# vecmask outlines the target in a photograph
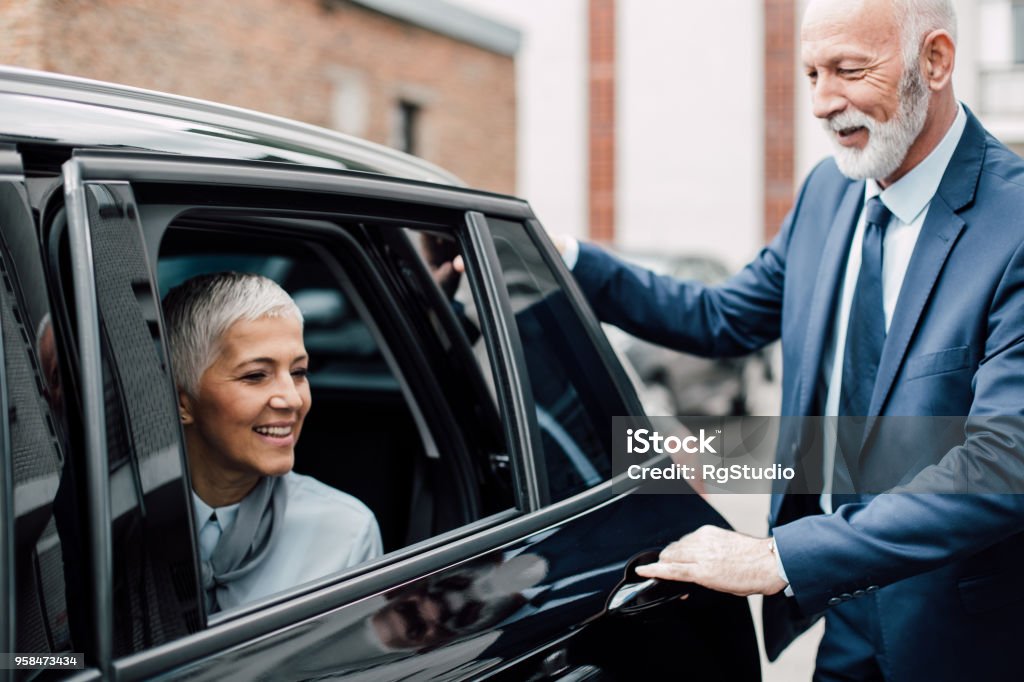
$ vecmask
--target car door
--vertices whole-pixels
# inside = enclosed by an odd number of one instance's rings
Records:
[[[80,447],[97,483],[90,490],[95,532],[96,666],[119,680],[157,677],[310,679],[621,678],[654,672],[750,680],[760,676],[747,601],[683,585],[667,585],[633,596],[635,563],[680,535],[707,523],[726,525],[701,497],[682,487],[677,495],[645,495],[613,476],[610,456],[611,416],[629,415],[645,424],[638,401],[592,315],[524,201],[368,175],[315,170],[281,164],[205,160],[144,154],[92,152],[76,154],[63,168],[67,242],[62,242],[58,209],[47,208],[49,267],[58,283],[80,403]],[[170,227],[202,229],[213,217],[232,228],[322,249],[359,283],[353,290],[387,352],[414,414],[406,428],[422,431],[426,459],[447,462],[428,508],[453,517],[418,536],[406,529],[410,542],[367,564],[230,615],[208,618],[200,605],[187,470],[163,341],[156,270],[160,235]],[[410,248],[409,230],[439,235],[457,244],[466,266],[468,296],[447,304]],[[492,391],[501,439],[497,445],[483,437],[489,417],[473,414],[472,391]],[[451,387],[452,369],[471,354],[484,357],[483,377]],[[475,348],[461,329],[475,326],[481,334]],[[509,489],[509,508],[487,502]]]
[[[84,462],[66,440],[64,396],[67,375],[60,362],[64,347],[54,333],[48,283],[40,256],[39,241],[20,155],[14,145],[0,145],[0,378],[0,412],[5,416],[0,429],[0,602],[4,611],[0,619],[0,646],[5,652],[66,657],[77,654],[78,660],[53,674],[77,675],[80,680],[99,677],[88,631],[93,605],[90,595],[91,557],[82,503],[86,486]],[[36,666],[7,669],[6,661],[0,679],[33,679],[40,673]]]

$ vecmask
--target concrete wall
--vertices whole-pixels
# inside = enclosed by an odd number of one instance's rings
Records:
[[[541,221],[550,231],[582,236],[587,233],[587,37],[586,33],[587,9],[586,0],[450,0],[475,11],[515,26],[522,31],[523,41],[517,56],[518,154],[517,193],[528,200]]]
[[[738,267],[761,246],[762,172],[762,21],[760,0],[723,0],[713,3],[678,2],[674,0],[620,0],[617,4],[617,244],[630,249],[665,252],[679,251],[711,253]],[[585,236],[587,191],[586,110],[586,0],[519,0],[452,0],[477,11],[514,24],[524,32],[519,58],[519,190],[550,230]]]
[[[714,3],[681,3],[674,0],[647,0],[639,3],[619,2],[619,129],[618,242],[626,248],[648,251],[681,251],[714,254],[736,268],[749,259],[761,244],[763,175],[762,125],[763,103],[763,48],[761,0],[720,0]]]

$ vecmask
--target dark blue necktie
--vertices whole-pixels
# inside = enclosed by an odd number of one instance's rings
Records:
[[[862,252],[862,260],[849,317],[843,362],[837,437],[836,473],[834,477],[834,492],[854,492],[858,459],[864,436],[864,428],[886,335],[883,303],[882,270],[884,233],[892,214],[877,196],[870,199],[865,208],[865,227]],[[842,463],[848,468],[843,472]]]

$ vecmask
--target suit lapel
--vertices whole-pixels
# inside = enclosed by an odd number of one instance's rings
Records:
[[[808,324],[800,367],[800,380],[796,414],[806,415],[811,413],[817,375],[833,319],[839,284],[843,275],[852,236],[860,212],[864,191],[864,182],[852,182],[848,186],[828,232],[817,275],[813,285],[814,291],[808,316]]]
[[[905,275],[886,339],[868,412],[870,418],[864,435],[869,434],[874,422],[873,418],[881,413],[893,388],[893,383],[943,268],[960,234],[967,226],[957,212],[973,201],[985,153],[985,132],[975,117],[967,109],[967,124],[935,195],[930,203],[927,215]]]

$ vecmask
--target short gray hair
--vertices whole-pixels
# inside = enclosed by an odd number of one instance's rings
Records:
[[[163,310],[175,383],[178,389],[193,397],[197,397],[201,376],[213,363],[220,350],[220,341],[225,332],[238,321],[253,321],[266,317],[291,317],[303,323],[302,313],[290,296],[274,281],[264,276],[250,273],[222,272],[195,276],[170,290],[163,301]]]
[[[924,37],[931,32],[940,29],[948,32],[955,43],[957,39],[957,22],[953,0],[893,0],[894,18],[901,31],[901,44],[905,69],[909,69],[917,66]]]

